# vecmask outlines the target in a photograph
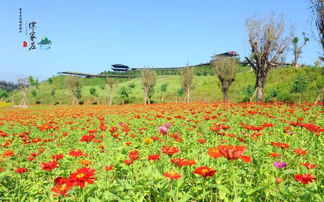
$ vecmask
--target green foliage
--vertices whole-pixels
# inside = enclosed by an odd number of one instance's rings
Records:
[[[318,96],[319,90],[324,87],[324,68],[312,68],[308,67],[298,68],[288,67],[290,68],[276,68],[269,72],[267,79],[267,84],[264,89],[264,96],[270,100],[272,99],[270,96],[271,92],[275,87],[279,92],[277,99],[278,102],[283,101],[293,102],[299,99],[299,95],[295,93],[291,93],[292,86],[297,75],[301,74],[307,78],[308,82],[306,89],[303,93],[303,101],[310,102],[314,102]],[[65,76],[52,77],[54,85],[50,85],[47,81],[40,84],[38,93],[37,100],[44,104],[49,104],[55,102],[62,104],[67,104],[71,102],[71,91],[65,87]],[[220,88],[217,84],[218,80],[215,76],[198,76],[193,79],[194,88],[191,95],[193,102],[198,101],[213,102],[222,100],[222,93]],[[248,67],[244,67],[240,66],[234,82],[232,83],[229,94],[232,102],[239,102],[245,99],[244,91],[250,84],[254,93],[255,77],[254,72]],[[168,83],[168,88],[164,98],[163,102],[175,102],[177,98],[177,90],[181,85],[179,76],[169,75],[167,76],[158,76],[156,84],[154,88],[155,92],[152,96],[152,100],[161,100],[163,92],[161,91],[161,87],[164,83]],[[96,88],[98,96],[98,101],[102,103],[106,103],[111,91],[107,83],[108,90],[101,90],[100,85],[104,84],[105,79],[93,78],[80,78],[80,85],[82,82],[82,97],[87,101],[93,97],[88,90],[91,88]],[[118,96],[119,89],[123,86],[127,87],[130,84],[135,86],[132,92],[132,96],[129,103],[143,103],[143,96],[142,82],[140,78],[133,79],[114,79],[112,94]],[[21,91],[17,91],[12,100],[19,104],[22,97]],[[51,95],[52,88],[55,88],[55,101]],[[113,103],[122,103],[117,98]],[[90,85],[93,81],[94,85]],[[198,67],[195,71],[198,71]]]
[[[129,84],[127,87],[123,86],[120,89],[118,93],[120,98],[122,99],[122,104],[129,103],[130,96],[132,92],[132,91],[135,87],[135,84],[133,83]]]
[[[243,101],[245,102],[250,101],[250,98],[253,94],[255,90],[255,87],[254,86],[250,84],[251,85],[249,85],[244,89],[243,89],[242,93],[244,96],[244,97]]]
[[[54,97],[56,93],[56,89],[51,89],[51,93],[50,93],[52,97]]]
[[[81,89],[77,89],[76,93],[75,94],[75,95],[77,99],[81,99],[82,97]]]
[[[137,86],[133,83],[130,83],[128,86],[128,88],[133,89]]]
[[[6,90],[0,89],[0,100],[1,100],[5,99],[9,97],[9,94]]]
[[[37,91],[33,89],[31,92],[32,96],[35,97],[36,97],[38,93],[37,92]]]
[[[183,88],[179,88],[179,90],[178,88],[176,92],[178,97],[180,97],[184,96],[185,92]]]
[[[163,92],[163,93],[167,92],[168,87],[168,83],[163,83],[165,84],[162,84],[160,88],[161,92]]]
[[[96,89],[97,88],[90,88],[89,92],[91,93],[89,94],[95,97],[99,97],[98,96]]]
[[[308,82],[305,76],[301,75],[298,75],[295,79],[291,89],[292,94],[293,93],[301,93],[305,91],[308,84]]]
[[[271,96],[269,97],[276,98],[277,98],[279,94],[279,90],[277,88],[273,88],[275,89],[271,90],[269,95]]]

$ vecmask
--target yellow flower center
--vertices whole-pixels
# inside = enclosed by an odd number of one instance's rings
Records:
[[[207,173],[208,171],[208,169],[202,169],[202,173]]]
[[[63,185],[58,189],[61,191],[65,190],[66,186],[65,184]]]
[[[76,176],[77,178],[81,178],[85,176],[85,174],[83,173],[81,173]]]

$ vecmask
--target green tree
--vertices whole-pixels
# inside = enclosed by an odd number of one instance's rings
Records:
[[[235,77],[237,72],[238,67],[238,63],[236,59],[228,57],[215,57],[214,55],[212,62],[212,67],[215,73],[221,84],[221,87],[223,95],[223,99],[224,101],[228,101],[228,91],[231,84],[235,81]]]
[[[177,98],[176,102],[180,101],[181,97],[183,97],[185,93],[185,90],[183,88],[179,88],[178,90],[177,88],[176,95],[177,93]]]
[[[181,68],[180,71],[180,75],[182,83],[182,87],[186,94],[187,99],[185,100],[188,102],[190,102],[192,87],[193,89],[193,82],[194,72],[194,68],[191,67],[187,64],[185,68]]]
[[[9,97],[9,94],[6,90],[0,89],[0,102],[1,102],[5,101],[3,100]]]
[[[89,89],[89,92],[91,96],[95,98],[95,101],[97,99],[99,95],[98,96],[96,88],[93,87]]]
[[[53,78],[50,78],[49,77],[48,82],[50,86],[50,93],[52,100],[52,104],[56,103],[55,102],[56,88],[56,83],[55,83]]]
[[[164,100],[165,95],[168,89],[168,83],[163,83],[165,84],[162,84],[160,88],[161,94],[161,102],[165,101]]]
[[[119,91],[119,96],[122,100],[122,104],[128,103],[129,102],[130,92],[131,94],[131,89],[128,87],[122,86]]]
[[[33,98],[33,102],[35,105],[35,98],[37,97],[38,93],[34,88],[32,91],[31,89],[31,94]]]
[[[242,92],[243,96],[244,94],[244,98],[243,100],[244,102],[248,102],[252,100],[251,99],[253,95],[255,88],[254,89],[253,84],[252,86],[251,84],[247,86]]]
[[[295,79],[291,89],[292,94],[293,93],[298,93],[299,95],[299,103],[301,103],[302,93],[306,90],[308,83],[308,81],[306,77],[300,74],[295,78]]]
[[[156,78],[157,76],[155,71],[151,69],[145,69],[141,71],[141,77],[144,93],[144,104],[150,104],[150,94],[152,97],[153,91],[153,89],[156,83]]]
[[[105,83],[108,87],[109,94],[108,103],[110,105],[112,105],[114,94],[113,96],[114,89],[117,85],[118,84],[116,79],[107,77],[105,81]]]
[[[65,79],[65,86],[68,90],[71,96],[72,100],[72,104],[78,104],[79,100],[82,96],[81,91],[82,86],[81,83],[80,78],[75,76],[66,76]]]
[[[275,88],[271,90],[269,96],[274,99],[275,102],[277,102],[277,98],[278,98],[280,92],[279,89]]]

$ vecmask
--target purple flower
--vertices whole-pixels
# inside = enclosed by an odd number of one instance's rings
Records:
[[[286,167],[286,163],[278,161],[273,164],[273,165],[278,168],[285,168]]]
[[[169,123],[167,123],[163,125],[167,128],[171,127],[171,124]]]
[[[159,126],[158,128],[161,133],[164,134],[168,133],[168,129],[164,126]]]

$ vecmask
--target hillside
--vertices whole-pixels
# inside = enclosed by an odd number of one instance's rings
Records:
[[[274,100],[275,94],[277,101],[296,102],[299,98],[299,94],[290,93],[295,80],[298,76],[304,79],[307,83],[307,89],[301,94],[301,101],[308,101],[313,102],[316,98],[320,89],[324,87],[324,68],[315,68],[307,67],[303,68],[278,68],[271,71],[268,76],[265,87],[265,101]],[[194,78],[194,87],[192,95],[192,101],[200,101],[209,102],[222,100],[222,94],[219,86],[219,82],[211,70],[210,66],[203,66],[201,67],[196,67],[196,75]],[[236,77],[235,81],[230,88],[229,97],[232,102],[240,102],[249,97],[253,91],[255,80],[254,72],[247,67],[240,67],[239,72]],[[85,103],[91,103],[94,101],[103,104],[107,103],[108,91],[104,84],[104,79],[100,78],[82,78],[82,96],[81,100]],[[184,101],[184,96],[178,99],[177,91],[181,86],[180,76],[171,72],[170,75],[158,75],[157,80],[152,99],[154,103],[161,102],[161,85],[167,83],[168,87],[164,102],[169,102]],[[132,83],[136,85],[130,96],[130,103],[142,103],[143,97],[143,91],[140,77],[133,79],[120,79],[117,87],[114,91],[114,98],[113,103],[120,104],[121,100],[118,96],[118,92],[121,87],[126,86]],[[36,98],[29,94],[29,102],[34,103],[38,101],[42,104],[48,104],[52,102],[51,93],[51,87],[47,81],[40,83]],[[64,76],[58,76],[53,78],[56,89],[55,101],[61,104],[67,104],[71,102],[71,98],[64,86]],[[12,97],[12,102],[19,103],[21,97],[18,91]],[[91,97],[90,92],[90,88],[95,88],[99,96],[96,98]]]

